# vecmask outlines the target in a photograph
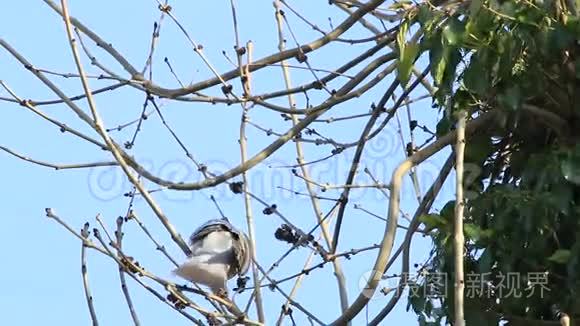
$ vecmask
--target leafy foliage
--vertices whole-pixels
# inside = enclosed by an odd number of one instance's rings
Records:
[[[580,23],[574,3],[561,1],[516,1],[475,0],[444,10],[423,4],[414,14],[415,22],[423,28],[422,50],[428,53],[432,78],[438,87],[434,105],[446,112],[436,127],[438,137],[450,131],[454,124],[454,111],[466,110],[474,116],[493,110],[500,118],[489,129],[468,138],[465,163],[479,172],[476,178],[465,185],[468,194],[464,231],[466,238],[466,295],[465,308],[467,325],[498,325],[500,320],[508,321],[508,325],[529,325],[535,320],[554,320],[557,311],[580,316],[580,225],[580,148],[578,144],[580,111]],[[429,274],[446,273],[448,282],[436,286],[447,296],[418,299],[410,294],[409,303],[417,315],[420,325],[439,325],[441,320],[453,321],[453,272],[452,223],[454,202],[450,202],[437,214],[423,215],[422,221],[430,231],[434,242],[433,259],[424,269],[420,286],[429,287]],[[479,293],[469,293],[470,276],[478,276]]]

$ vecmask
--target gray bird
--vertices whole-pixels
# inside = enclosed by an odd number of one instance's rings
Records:
[[[251,260],[250,243],[247,236],[242,232],[234,227],[226,218],[209,220],[191,234],[189,244],[192,252],[188,259],[174,271],[175,274],[187,280],[208,286],[215,293],[227,293],[226,281],[237,275],[244,275],[248,270]]]

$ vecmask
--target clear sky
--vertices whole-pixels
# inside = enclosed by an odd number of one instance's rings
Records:
[[[95,215],[100,214],[111,231],[118,215],[125,215],[129,199],[123,195],[131,190],[131,185],[118,167],[107,167],[59,171],[24,162],[0,150],[0,203],[2,207],[0,231],[0,325],[88,325],[90,318],[84,297],[80,268],[80,242],[64,229],[44,216],[44,209],[50,207],[77,231],[87,220],[96,228]],[[237,165],[240,159],[238,142],[241,107],[160,100],[164,117],[193,155],[213,172],[224,171]],[[41,1],[24,0],[6,2],[0,12],[0,36],[38,68],[70,73],[76,72],[61,18]],[[18,105],[0,101],[0,145],[39,160],[63,164],[113,160],[110,154],[68,133],[61,133],[58,128]],[[156,1],[104,1],[92,2],[70,0],[70,12],[117,49],[140,70],[146,61],[153,24],[160,17]],[[273,204],[296,225],[307,231],[316,224],[309,198],[279,188],[305,192],[304,183],[283,166],[296,164],[295,144],[289,143],[249,173],[250,190],[268,203]],[[235,58],[230,1],[170,1],[174,13],[194,40],[203,45],[205,54],[220,72],[234,68],[221,53],[224,49],[230,58]],[[220,216],[209,198],[213,194],[234,225],[246,230],[243,196],[231,193],[223,183],[215,188],[192,192],[156,191],[154,197],[180,233],[185,236],[208,219]],[[156,115],[152,115],[143,125],[131,154],[156,174],[172,180],[200,180],[200,175]],[[174,23],[165,16],[154,58],[153,78],[157,84],[170,88],[180,87],[162,60],[167,57],[184,84],[213,76]],[[381,242],[385,222],[354,208],[355,203],[385,218],[388,200],[376,189],[353,190],[346,213],[338,252]],[[111,260],[92,250],[88,255],[88,275],[101,325],[130,325],[131,321],[120,287],[117,267]],[[254,59],[277,52],[277,30],[271,1],[237,1],[240,42],[254,41]],[[338,294],[331,264],[306,276],[295,300],[326,322],[332,322],[339,314]],[[380,135],[368,143],[357,181],[362,184],[371,182],[361,170],[366,167],[383,183],[388,183],[393,169],[405,156],[394,119]],[[126,87],[96,96],[97,105],[107,127],[112,128],[140,117],[145,94]],[[37,100],[55,99],[55,95],[4,50],[0,48],[0,76],[21,98]],[[172,264],[161,255],[133,222],[125,226],[125,251],[154,274],[182,283],[171,275]],[[188,321],[129,279],[129,287],[142,325],[187,325]],[[274,239],[274,231],[283,222],[273,215],[262,215],[263,206],[254,201],[252,205],[256,222],[258,261],[267,269],[289,246]],[[288,2],[325,31],[339,24],[347,15],[324,1],[298,0]],[[310,166],[312,178],[322,183],[343,184],[354,152],[353,147],[340,155]],[[373,44],[352,45],[336,43],[308,57],[314,68],[334,69]],[[350,300],[356,298],[378,251],[368,251],[343,262]],[[312,126],[320,133],[341,142],[356,142],[366,122],[364,118],[345,122],[319,123]],[[179,260],[185,259],[144,201],[136,198],[134,208],[154,236]],[[327,118],[368,112],[371,103],[377,101],[388,85],[387,80],[360,98],[339,106],[322,117]],[[291,125],[277,113],[257,106],[250,111],[250,121],[276,132],[285,132]],[[284,88],[280,67],[272,67],[254,75],[254,92],[258,94]],[[67,106],[60,104],[40,107],[46,114],[98,138]],[[290,255],[271,275],[276,280],[295,273],[302,269],[309,250],[303,247]],[[423,192],[430,185],[445,157],[439,155],[421,166],[418,171]],[[320,36],[286,9],[290,25],[299,42],[305,43]],[[255,154],[276,138],[248,125],[249,155]],[[268,324],[274,323],[284,300],[279,293],[263,289]],[[416,324],[415,314],[405,311],[407,299],[405,294],[394,312],[386,319],[394,325]],[[431,130],[437,115],[427,100],[410,106],[413,118],[429,122]],[[422,263],[429,256],[430,240],[416,236],[411,263]],[[84,38],[99,61],[123,76],[128,76],[106,53]],[[69,95],[82,94],[78,79],[50,76]],[[305,144],[305,159],[310,161],[327,156],[333,147]],[[403,191],[403,209],[411,215],[417,204],[412,187],[407,182]],[[368,314],[371,319],[390,298],[377,294],[369,305]],[[111,131],[111,136],[120,143],[130,140],[135,130],[135,125],[119,131]],[[297,85],[313,80],[308,70],[293,70],[293,83]],[[448,181],[434,207],[439,207],[454,194],[453,185]],[[370,36],[366,30],[358,26],[344,35],[349,39]],[[85,69],[94,76],[102,73],[84,56]],[[91,88],[111,85],[111,81],[91,79]],[[326,94],[319,92],[309,94],[311,103],[319,103]],[[239,306],[246,306],[248,291],[235,298]],[[298,325],[306,324],[305,316],[295,309],[295,318]],[[366,311],[362,311],[353,325],[364,325]],[[408,122],[405,110],[399,115],[404,131]],[[327,191],[320,196],[338,198],[340,191]],[[334,202],[322,200],[321,205],[326,213]],[[298,93],[296,100],[302,109],[305,103],[305,97]],[[417,143],[422,143],[427,134],[416,132]],[[287,98],[283,97],[271,102],[287,106]],[[280,285],[288,293],[294,282],[286,282]],[[217,86],[209,92],[217,97],[221,92]],[[399,228],[397,239],[399,244],[405,232]],[[79,105],[88,113],[86,101],[78,101]],[[400,272],[400,266],[396,264],[389,274]],[[288,47],[294,47],[294,41],[287,35]],[[195,301],[205,305],[204,299],[194,296]],[[149,189],[158,189],[154,184],[145,183]],[[233,80],[234,87],[239,91],[239,81]],[[0,96],[10,97],[3,89]]]

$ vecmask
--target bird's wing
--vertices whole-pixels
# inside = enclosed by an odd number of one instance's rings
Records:
[[[235,269],[231,271],[235,274],[243,275],[247,273],[251,262],[251,251],[250,242],[246,234],[242,232],[238,232],[234,237],[233,247],[234,255],[236,259],[236,264]]]

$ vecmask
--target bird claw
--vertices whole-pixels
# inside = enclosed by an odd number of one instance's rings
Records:
[[[222,288],[220,288],[216,293],[216,295],[222,298],[227,299],[228,299],[228,291],[226,289]]]

